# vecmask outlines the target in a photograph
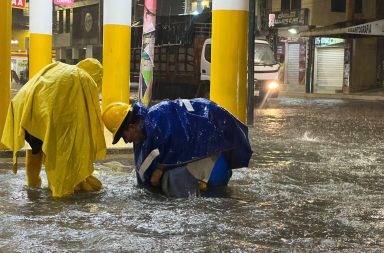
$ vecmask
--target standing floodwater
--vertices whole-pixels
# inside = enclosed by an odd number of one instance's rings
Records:
[[[314,100],[280,98],[267,102],[263,108],[255,110],[255,126],[249,130],[254,152],[249,169],[235,170],[227,191],[219,198],[191,198],[184,200],[170,200],[135,188],[135,178],[132,159],[117,157],[112,161],[101,162],[96,165],[98,177],[104,182],[105,190],[99,194],[80,194],[68,199],[54,199],[46,188],[41,190],[32,190],[25,187],[25,170],[21,169],[17,175],[12,175],[8,164],[2,163],[0,169],[0,252],[164,252],[230,252],[354,252],[381,252],[384,248],[384,103],[318,99]]]

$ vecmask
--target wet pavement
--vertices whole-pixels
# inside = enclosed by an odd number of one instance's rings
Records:
[[[214,197],[192,197],[180,200],[169,199],[149,193],[135,187],[135,176],[133,171],[132,154],[110,154],[109,160],[96,162],[96,175],[104,182],[105,188],[100,194],[81,194],[65,199],[55,199],[50,196],[45,175],[43,175],[43,189],[36,190],[25,188],[25,171],[22,167],[16,176],[10,172],[10,161],[2,158],[0,167],[0,252],[226,252],[382,252],[384,248],[384,165],[384,102],[360,101],[333,99],[282,98],[268,100],[262,109],[255,110],[255,124],[249,131],[254,152],[249,168],[236,170],[226,191]]]

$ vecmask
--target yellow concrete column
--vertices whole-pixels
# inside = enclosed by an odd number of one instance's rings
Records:
[[[130,91],[130,60],[131,38],[131,18],[132,4],[131,0],[104,0],[104,7],[103,52],[103,71],[102,106],[103,109],[112,102],[122,102],[129,103]]]
[[[213,0],[212,11],[212,51],[210,99],[214,101],[229,111],[245,124],[246,119],[247,97],[247,46],[248,24],[248,16],[249,0]]]
[[[42,68],[52,62],[52,0],[29,0],[30,16],[30,36],[29,59],[29,77],[30,79]]]
[[[10,102],[10,94],[11,78],[10,74],[11,68],[11,39],[12,17],[12,12],[11,1],[5,0],[1,0],[0,3],[0,67],[0,140],[4,129],[4,124],[6,119],[8,107]],[[0,142],[0,150],[5,148]]]

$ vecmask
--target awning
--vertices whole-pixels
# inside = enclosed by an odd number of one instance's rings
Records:
[[[330,36],[343,37],[347,36],[356,35],[359,37],[366,36],[384,36],[384,18],[383,20],[379,20],[367,23],[357,25],[348,27],[342,27],[338,28],[332,27],[326,28],[324,27],[303,32],[300,32],[300,37],[311,37]]]

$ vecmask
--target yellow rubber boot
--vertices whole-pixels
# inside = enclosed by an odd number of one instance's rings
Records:
[[[199,185],[199,190],[203,191],[207,190],[207,183],[206,183],[202,181],[198,181]]]
[[[80,183],[75,187],[75,191],[79,191],[94,192],[99,191],[103,188],[102,184],[97,178],[92,175],[89,175],[85,180]]]
[[[40,174],[42,163],[43,153],[41,152],[37,154],[32,154],[32,150],[27,150],[26,153],[26,167],[27,185],[30,187],[41,187],[41,183],[42,183],[41,179]]]

